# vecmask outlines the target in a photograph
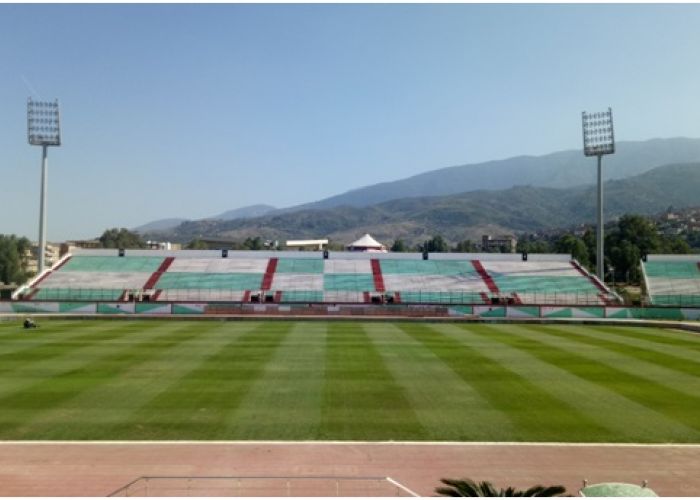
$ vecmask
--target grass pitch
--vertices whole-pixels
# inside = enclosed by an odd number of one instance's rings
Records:
[[[24,331],[17,322],[0,322],[0,439],[189,440],[403,440],[615,442],[700,442],[700,337],[681,332],[646,328],[568,325],[338,322],[104,321],[42,321],[39,330]]]

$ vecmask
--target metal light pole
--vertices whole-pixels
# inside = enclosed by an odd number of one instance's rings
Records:
[[[30,145],[42,146],[42,163],[41,186],[39,232],[38,257],[38,270],[40,274],[45,268],[46,230],[46,212],[47,170],[48,166],[47,151],[49,146],[60,146],[61,142],[60,133],[60,117],[58,99],[53,102],[41,101],[34,101],[29,97],[27,112],[27,119],[28,141]]]
[[[602,156],[615,153],[615,148],[612,113],[611,108],[604,112],[588,113],[582,112],[584,156],[597,156],[597,241],[596,264],[596,273],[601,281],[605,282],[604,269],[604,247],[603,190],[602,167]]]

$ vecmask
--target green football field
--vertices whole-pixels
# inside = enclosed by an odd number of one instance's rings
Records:
[[[558,325],[391,322],[90,320],[40,321],[40,329],[25,331],[17,322],[0,322],[0,439],[108,440],[397,440],[621,442],[700,442],[700,337],[678,331],[637,327]]]

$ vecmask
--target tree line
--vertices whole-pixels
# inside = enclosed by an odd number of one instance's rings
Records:
[[[613,222],[605,225],[604,256],[607,281],[624,282],[638,284],[642,278],[640,259],[649,254],[687,254],[700,251],[700,238],[693,234],[668,236],[659,233],[656,223],[650,219],[636,214],[628,214]],[[568,253],[585,267],[592,270],[596,262],[596,236],[594,228],[590,228],[580,237],[568,232],[546,236],[522,235],[518,242],[517,251],[532,253]]]
[[[143,249],[148,247],[147,242],[137,233],[124,228],[113,228],[105,231],[98,239],[100,248],[105,248]],[[234,250],[260,250],[269,249],[274,243],[257,236],[247,238],[243,241],[237,242],[227,242],[225,247]],[[185,249],[204,250],[211,249],[219,249],[220,246],[212,247],[202,240],[198,238],[192,240],[183,247]]]
[[[645,255],[654,253],[685,254],[700,251],[700,232],[669,236],[660,233],[655,222],[644,216],[628,214],[613,222],[606,225],[605,248],[605,262],[608,280],[619,282],[640,283],[642,275],[639,262]],[[588,269],[593,269],[596,261],[596,238],[594,229],[588,229],[581,237],[570,231],[553,232],[547,235],[519,234],[516,251],[520,253],[561,253],[570,255]],[[27,264],[31,242],[26,238],[13,235],[0,235],[0,283],[20,283],[28,279]],[[452,245],[439,234],[416,245],[410,245],[401,239],[396,239],[389,248],[393,252],[428,252],[432,253],[451,252],[473,252],[480,251],[477,244],[467,239]],[[98,239],[101,248],[147,248],[147,244],[139,234],[124,228],[107,229]],[[270,242],[257,237],[247,237],[244,241],[228,243],[227,247],[234,250],[262,250],[271,248]],[[208,249],[206,242],[195,238],[186,245],[185,249]],[[345,249],[342,244],[331,242],[328,250],[339,251]]]

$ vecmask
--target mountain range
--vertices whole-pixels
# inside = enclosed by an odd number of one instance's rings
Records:
[[[540,156],[520,156],[507,159],[437,169],[399,180],[371,185],[314,202],[287,209],[326,208],[346,205],[353,206],[367,206],[399,198],[447,195],[480,190],[496,190],[519,186],[531,186],[561,188],[596,183],[596,158],[585,157],[581,150],[567,150]],[[670,138],[641,141],[621,141],[616,144],[616,153],[605,157],[603,163],[603,180],[609,180],[630,177],[663,165],[700,161],[700,139],[684,138]]]
[[[277,209],[273,206],[261,204],[256,204],[226,211],[220,214],[208,218],[206,219],[229,220],[252,217],[259,217]],[[144,233],[166,231],[175,227],[184,222],[190,220],[183,218],[167,218],[150,222],[133,229],[140,233]]]
[[[395,199],[410,197],[447,195],[484,189],[505,189],[519,185],[528,185],[544,187],[571,187],[595,182],[595,159],[585,157],[580,150],[567,150],[540,156],[521,156],[500,160],[442,168],[399,180],[371,185],[317,201],[296,206],[278,209],[269,205],[254,205],[231,210],[201,220],[229,220],[317,208],[326,208],[346,205],[353,206],[367,206]],[[616,144],[617,152],[605,158],[603,172],[605,180],[629,177],[666,164],[700,161],[700,139],[680,138],[671,138],[642,141],[622,141]],[[134,229],[142,234],[167,231],[190,219],[182,218],[168,218],[150,222]]]
[[[396,199],[366,206],[333,206],[326,208],[303,208],[291,211],[275,211],[262,216],[247,219],[187,221],[157,236],[181,242],[203,237],[212,237],[236,240],[257,236],[267,239],[315,238],[326,237],[333,241],[347,242],[366,232],[387,243],[399,238],[411,243],[419,243],[438,233],[453,243],[467,238],[475,241],[485,234],[521,232],[571,227],[595,221],[596,189],[594,185],[581,185],[568,188],[517,186],[499,190],[482,189],[443,196],[421,196]],[[672,206],[679,208],[700,204],[700,161],[658,167],[630,178],[608,180],[605,184],[605,213],[607,221],[626,213],[653,214]]]
[[[235,209],[201,220],[173,218],[154,221],[135,229],[146,237],[184,242],[197,237],[242,239],[259,236],[271,239],[325,237],[345,241],[367,231],[386,240],[401,238],[411,242],[420,241],[438,232],[450,240],[473,239],[483,233],[529,231],[594,221],[595,195],[591,191],[596,175],[596,158],[585,157],[580,150],[567,150],[540,156],[520,156],[507,159],[443,168],[391,182],[370,185],[317,201],[280,209],[267,205],[256,205]],[[606,180],[606,215],[610,217],[626,212],[652,213],[671,205],[682,206],[700,204],[700,197],[687,192],[687,182],[695,179],[691,172],[680,171],[700,161],[700,139],[672,138],[618,142],[616,154],[604,157],[602,174]],[[671,165],[665,170],[657,167]]]

